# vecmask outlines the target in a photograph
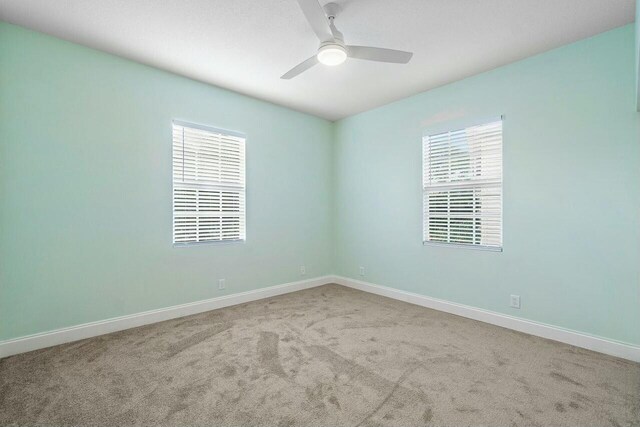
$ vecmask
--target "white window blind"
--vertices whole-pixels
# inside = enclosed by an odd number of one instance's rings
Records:
[[[502,119],[493,122],[458,130],[423,137],[423,242],[465,245],[501,250],[502,245]]]
[[[245,138],[220,131],[199,126],[173,122],[173,244],[182,244],[217,241],[236,241],[245,239]]]

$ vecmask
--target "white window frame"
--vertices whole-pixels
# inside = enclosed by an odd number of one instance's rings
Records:
[[[422,143],[422,205],[423,213],[422,217],[423,233],[423,246],[448,247],[481,250],[497,252],[503,252],[504,236],[504,217],[503,213],[504,199],[503,179],[504,171],[504,115],[495,117],[471,122],[451,124],[447,127],[432,128],[423,132]],[[500,202],[499,213],[499,245],[487,245],[473,243],[469,243],[438,241],[429,240],[429,208],[427,195],[429,191],[436,191],[438,186],[426,184],[430,180],[427,178],[428,166],[426,163],[427,156],[425,152],[428,138],[448,133],[460,132],[467,129],[490,124],[497,122],[501,123],[500,161],[499,188],[500,194],[499,198]],[[477,189],[483,185],[479,181],[477,186],[469,183],[476,181],[472,179],[450,183],[445,186],[449,189]],[[448,217],[451,211],[447,211]]]
[[[179,120],[172,120],[171,132],[172,148],[172,237],[173,247],[181,247],[205,245],[214,245],[234,243],[244,243],[246,240],[246,214],[247,210],[246,195],[246,135],[242,133]],[[222,182],[212,183],[201,183],[193,182],[189,183],[181,182],[176,179],[175,170],[175,157],[174,130],[176,126],[186,128],[190,128],[196,130],[231,138],[238,141],[238,146],[241,152],[241,167],[239,171],[241,176],[241,185],[231,185]],[[200,241],[176,241],[176,217],[185,216],[176,210],[176,187],[183,188],[213,191],[224,191],[225,189],[231,192],[239,193],[241,207],[238,215],[240,218],[240,238],[234,239],[211,239]],[[212,218],[219,217],[221,218],[230,212],[225,212],[221,209],[218,214],[204,215]]]

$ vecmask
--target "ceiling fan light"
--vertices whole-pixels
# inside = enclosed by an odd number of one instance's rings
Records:
[[[336,66],[342,63],[346,60],[347,56],[346,50],[341,46],[337,44],[329,44],[321,47],[318,52],[317,57],[319,62],[325,65],[330,66]]]

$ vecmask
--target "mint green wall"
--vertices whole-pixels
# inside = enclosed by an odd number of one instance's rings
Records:
[[[360,280],[358,265],[367,268],[363,280],[626,342],[640,344],[640,116],[635,109],[634,26],[630,25],[340,121],[335,128],[335,199],[336,273]],[[454,127],[466,121],[505,114],[504,131],[504,253],[421,245],[421,138],[422,130],[449,124]],[[522,295],[522,310],[508,308],[510,294]]]
[[[308,278],[330,273],[330,229],[332,123],[0,22],[0,340],[53,329],[302,279],[298,267],[305,264]],[[209,245],[173,249],[171,242],[171,120],[175,118],[243,132],[247,134],[247,242],[243,244]],[[227,291],[217,291],[217,279],[227,278]]]
[[[640,115],[635,111],[634,30],[632,25],[331,124],[322,120],[0,22],[0,340],[301,279],[297,268],[304,263],[308,278],[333,273],[640,345]],[[505,114],[504,175],[504,253],[421,246],[421,136],[423,129],[464,124],[469,120]],[[245,244],[209,245],[174,249],[171,245],[171,121],[172,117],[247,133],[247,193],[248,239]],[[522,310],[507,307],[511,293],[522,295]],[[217,291],[217,278],[227,278],[227,290]],[[365,278],[358,276],[358,265],[366,268]]]

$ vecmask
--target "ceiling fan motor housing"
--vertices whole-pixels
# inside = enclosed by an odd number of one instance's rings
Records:
[[[326,14],[329,19],[334,19],[342,9],[340,5],[336,3],[332,2],[325,4],[324,9]]]
[[[328,42],[322,43],[318,51],[317,56],[319,62],[325,65],[331,66],[335,66],[340,64],[344,62],[347,57],[347,53],[346,49],[343,44],[337,41]]]

